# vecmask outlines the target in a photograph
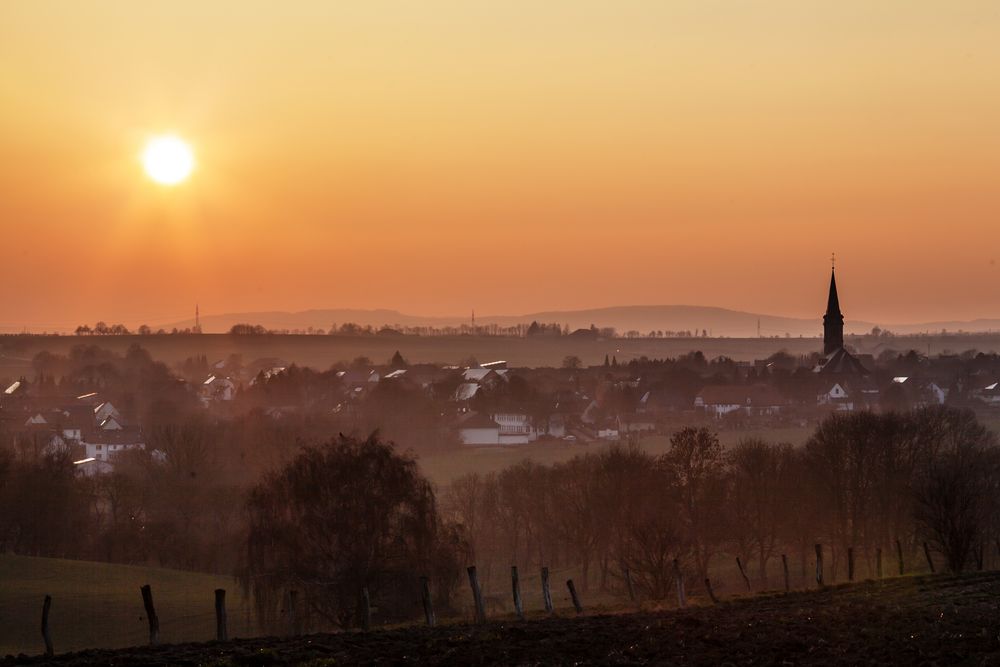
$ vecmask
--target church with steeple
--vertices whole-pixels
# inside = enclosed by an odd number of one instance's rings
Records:
[[[835,266],[832,266],[826,312],[823,318],[824,347],[823,351],[824,357],[814,369],[814,373],[846,375],[867,375],[870,373],[857,358],[844,348],[844,317],[840,309],[840,304],[836,281]]]

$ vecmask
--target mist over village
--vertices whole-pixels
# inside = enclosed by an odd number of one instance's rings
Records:
[[[1000,286],[996,122],[1000,16],[990,2],[777,2],[752,5],[695,2],[407,3],[215,3],[40,0],[0,5],[0,351],[0,665],[709,665],[1000,664]]]

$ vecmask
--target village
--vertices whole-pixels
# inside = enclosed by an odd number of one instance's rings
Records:
[[[796,357],[782,352],[752,362],[706,357],[697,351],[672,359],[606,357],[603,364],[584,367],[576,357],[567,357],[560,368],[516,368],[502,360],[454,365],[409,364],[399,351],[382,365],[363,358],[323,371],[289,365],[279,359],[258,359],[245,364],[237,355],[213,362],[194,357],[172,369],[158,367],[159,382],[138,387],[145,395],[138,399],[121,379],[130,373],[93,346],[84,346],[68,360],[42,355],[34,361],[37,377],[8,380],[0,397],[0,430],[9,446],[38,455],[69,450],[80,474],[108,473],[123,454],[142,452],[152,461],[164,462],[170,453],[157,447],[143,420],[151,420],[149,407],[171,400],[180,409],[223,420],[237,420],[253,411],[260,418],[278,421],[312,416],[341,433],[380,428],[404,446],[420,451],[467,447],[511,447],[545,441],[570,443],[637,442],[647,434],[668,434],[686,425],[708,425],[717,430],[813,426],[831,412],[898,411],[933,405],[947,405],[1000,413],[1000,357],[972,352],[926,356],[912,350],[886,350],[878,356],[854,354],[844,345],[843,324],[835,278],[831,276],[822,353]],[[155,363],[140,348],[119,362],[128,368],[130,355],[147,365]]]

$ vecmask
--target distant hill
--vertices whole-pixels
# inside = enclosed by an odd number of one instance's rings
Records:
[[[645,334],[652,330],[700,332],[705,329],[713,336],[744,337],[757,337],[757,325],[760,320],[760,333],[765,336],[815,336],[822,332],[820,319],[811,320],[750,313],[711,307],[676,305],[659,306],[621,306],[581,310],[536,312],[522,315],[476,315],[476,325],[496,324],[506,326],[535,321],[567,325],[572,329],[585,328],[593,324],[599,327],[613,327],[622,333],[633,329]],[[468,317],[432,317],[406,314],[390,309],[317,309],[297,312],[266,311],[205,315],[200,319],[205,332],[224,332],[237,323],[259,324],[270,329],[328,329],[334,324],[352,322],[364,326],[459,326],[470,322]],[[872,329],[873,323],[854,323],[848,330],[860,333]],[[195,322],[190,319],[167,325],[166,329],[191,327]]]
[[[615,327],[621,334],[633,329],[645,334],[652,330],[701,332],[705,330],[714,337],[757,337],[759,323],[761,336],[822,336],[821,315],[811,318],[793,318],[704,306],[678,305],[634,305],[578,310],[554,310],[515,315],[477,315],[475,323],[507,326],[534,321],[567,325],[572,329],[585,328],[593,324],[599,327]],[[331,325],[352,322],[365,326],[457,326],[470,323],[468,317],[433,317],[407,314],[391,309],[316,309],[297,312],[268,311],[218,314],[202,316],[202,327],[207,332],[225,333],[235,323],[259,324],[270,329],[329,329]],[[961,331],[976,332],[1000,331],[1000,319],[979,319],[970,321],[948,321],[908,324],[879,325],[899,334],[951,332]],[[847,319],[846,333],[860,334],[869,332],[878,323]],[[193,325],[193,320],[186,320],[165,326],[184,329]]]

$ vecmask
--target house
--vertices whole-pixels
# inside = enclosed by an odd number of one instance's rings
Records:
[[[121,413],[109,402],[102,402],[93,409],[95,421],[99,423],[109,417],[115,417],[116,419],[121,420]]]
[[[144,438],[139,427],[125,427],[117,430],[109,430],[97,429],[83,434],[80,444],[84,447],[84,458],[91,458],[101,461],[113,462],[117,456],[129,450],[145,450]]]
[[[499,444],[526,444],[535,440],[537,435],[528,415],[520,413],[496,413],[491,417],[499,426]]]
[[[830,406],[836,411],[843,411],[850,412],[855,410],[855,403],[852,397],[848,392],[844,385],[845,383],[834,382],[829,388],[821,392],[817,396],[817,406]]]
[[[458,424],[458,434],[462,444],[473,446],[495,446],[500,444],[500,425],[488,415],[474,412],[470,412],[460,416]]]
[[[236,387],[235,383],[229,378],[214,375],[210,375],[200,386],[198,390],[199,397],[203,405],[208,406],[211,402],[226,401],[231,401],[235,397]]]
[[[711,385],[706,387],[695,397],[694,406],[717,418],[739,411],[749,416],[773,415],[779,413],[786,402],[775,389],[769,386],[759,385],[744,386],[740,385]]]

